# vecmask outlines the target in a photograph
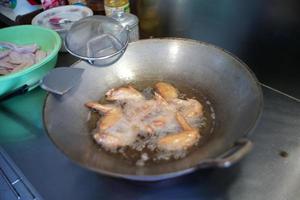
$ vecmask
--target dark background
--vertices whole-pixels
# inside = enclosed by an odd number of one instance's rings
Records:
[[[294,96],[300,98],[300,22],[300,1],[296,0],[254,0],[248,1],[230,0],[141,0],[131,1],[133,7],[133,11],[137,13],[141,22],[140,27],[143,37],[147,37],[151,36],[158,37],[184,37],[208,42],[221,47],[231,52],[236,55],[248,65],[255,73],[260,81]]]

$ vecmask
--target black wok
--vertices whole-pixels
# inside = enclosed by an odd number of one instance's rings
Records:
[[[72,160],[84,167],[103,174],[130,179],[146,181],[160,180],[185,174],[200,168],[213,167],[227,167],[239,160],[251,149],[252,144],[246,137],[253,129],[260,116],[263,104],[261,88],[253,73],[249,70],[245,64],[232,55],[219,48],[205,43],[182,39],[150,39],[130,43],[124,55],[114,64],[108,67],[93,67],[84,62],[80,62],[75,66],[85,69],[80,84],[67,94],[61,97],[49,94],[45,102],[44,113],[44,122],[48,135],[61,151]],[[211,102],[216,114],[216,119],[213,132],[198,148],[183,159],[150,166],[140,167],[130,164],[124,160],[100,150],[91,138],[90,129],[87,122],[89,110],[84,107],[84,102],[101,99],[106,91],[111,88],[120,86],[129,83],[161,80],[173,83],[177,88],[194,91],[196,98],[198,94],[204,95]]]

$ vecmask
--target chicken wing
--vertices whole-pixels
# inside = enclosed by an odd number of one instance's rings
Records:
[[[176,107],[179,112],[183,115],[183,117],[187,118],[198,117],[202,117],[203,115],[203,107],[200,102],[194,99],[189,99],[185,100],[181,99],[173,99],[172,102]]]
[[[184,100],[178,98],[178,92],[175,87],[168,83],[162,82],[158,82],[155,86],[155,91],[153,99],[147,99],[137,90],[131,86],[121,87],[116,89],[114,88],[108,91],[105,96],[107,101],[115,101],[110,104],[102,104],[95,102],[89,102],[84,105],[87,107],[96,110],[103,114],[98,123],[98,128],[93,136],[97,143],[108,149],[113,150],[119,147],[128,146],[132,145],[137,139],[139,135],[146,138],[154,136],[158,138],[157,143],[157,148],[164,151],[177,151],[186,150],[196,144],[200,138],[200,134],[194,119],[200,118],[203,114],[203,109],[201,104],[195,99],[190,99]]]
[[[177,89],[170,84],[168,83],[163,82],[159,82],[155,84],[155,89],[166,101],[170,101],[174,99],[178,98],[178,93]]]
[[[133,99],[140,100],[144,99],[144,97],[141,93],[131,86],[126,86],[128,87],[121,87],[116,89],[114,88],[110,90],[105,94],[106,100],[110,101],[123,100],[128,100]]]
[[[186,150],[192,146],[197,143],[200,138],[199,130],[191,127],[180,113],[176,113],[176,118],[178,122],[181,126],[183,130],[184,131],[182,131],[178,133],[169,134],[163,137],[158,140],[158,148],[162,150],[169,151],[173,151]]]

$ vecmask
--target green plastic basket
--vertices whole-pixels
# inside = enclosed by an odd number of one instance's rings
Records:
[[[5,94],[18,88],[26,84],[30,86],[36,83],[46,75],[48,71],[55,67],[57,60],[58,53],[61,46],[61,40],[59,36],[55,31],[37,26],[31,25],[22,25],[6,28],[0,29],[0,41],[11,42],[18,44],[31,44],[36,43],[44,51],[48,52],[49,54],[46,58],[39,62],[25,69],[18,72],[9,74],[4,76],[0,76],[0,96]]]

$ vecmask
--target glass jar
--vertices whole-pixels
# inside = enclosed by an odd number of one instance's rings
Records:
[[[104,5],[105,13],[107,16],[111,16],[113,13],[120,12],[125,12],[129,13],[130,12],[129,1],[130,0],[104,0]]]

